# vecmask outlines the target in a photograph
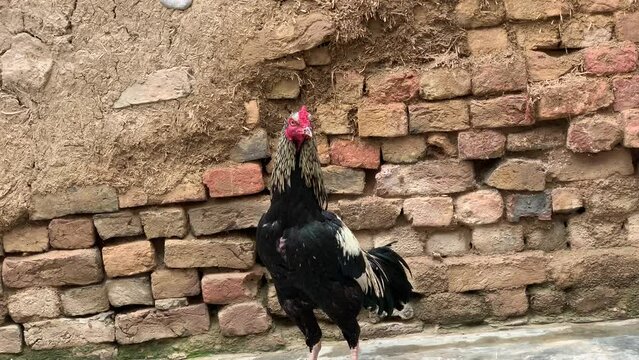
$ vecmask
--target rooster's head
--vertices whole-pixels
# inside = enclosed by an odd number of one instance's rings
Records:
[[[287,139],[295,144],[298,150],[304,142],[312,137],[312,133],[311,114],[307,110],[306,106],[302,106],[298,112],[291,114],[287,120],[285,131],[285,135]]]

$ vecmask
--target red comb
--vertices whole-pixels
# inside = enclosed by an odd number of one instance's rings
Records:
[[[310,123],[309,119],[308,118],[308,113],[307,108],[304,104],[299,111],[298,114],[300,124],[304,124],[305,125]]]

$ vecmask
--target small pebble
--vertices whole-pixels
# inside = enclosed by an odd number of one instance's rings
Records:
[[[190,7],[192,3],[192,0],[160,0],[161,4],[168,8],[173,9],[180,10],[184,10]]]

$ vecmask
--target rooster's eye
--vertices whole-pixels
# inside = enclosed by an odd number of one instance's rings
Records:
[[[290,118],[289,121],[289,125],[297,126],[299,124],[298,121],[292,118]]]

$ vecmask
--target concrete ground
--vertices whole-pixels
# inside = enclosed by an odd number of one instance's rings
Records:
[[[361,341],[362,352],[359,359],[365,360],[400,359],[404,360],[423,359],[465,359],[480,360],[487,359],[566,360],[571,359],[622,360],[639,359],[639,320],[634,320],[578,324],[562,324],[531,326],[525,326],[504,330],[482,331],[443,335],[426,335],[420,334],[390,338]],[[291,350],[272,353],[220,355],[202,358],[197,360],[277,360],[306,359],[307,354],[306,350]],[[319,359],[349,359],[346,342],[325,342],[322,348]]]

